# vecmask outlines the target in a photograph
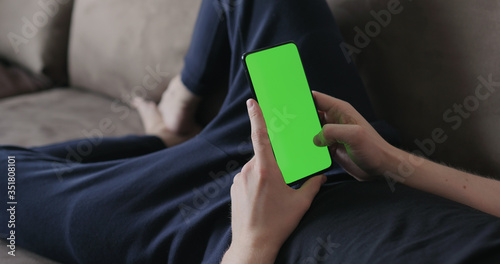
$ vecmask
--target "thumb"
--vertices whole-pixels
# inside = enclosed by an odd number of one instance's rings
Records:
[[[326,182],[327,179],[325,175],[319,175],[321,176],[317,176],[313,177],[305,182],[299,190],[299,192],[300,192],[310,200],[312,201],[313,199],[319,191],[320,188],[322,184]]]

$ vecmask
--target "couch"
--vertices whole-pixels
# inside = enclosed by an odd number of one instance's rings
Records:
[[[89,0],[83,1],[61,0],[20,1],[0,0],[0,124],[0,145],[36,146],[80,138],[89,138],[144,133],[137,112],[129,106],[130,98],[136,94],[157,102],[170,81],[182,68],[183,57],[188,47],[200,0]],[[356,66],[365,84],[376,113],[399,131],[403,148],[433,160],[491,177],[500,176],[500,110],[500,53],[498,32],[500,28],[500,0],[456,0],[452,2],[425,0],[327,0],[345,40],[342,45],[347,59]],[[16,257],[8,256],[4,250],[0,257],[0,263],[55,263],[40,256],[17,248]],[[217,111],[217,104],[224,95],[220,94],[206,100],[200,120],[207,123]]]

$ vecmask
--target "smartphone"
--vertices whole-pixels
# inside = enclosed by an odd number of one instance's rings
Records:
[[[291,185],[322,172],[332,166],[332,159],[328,148],[316,146],[313,142],[313,138],[322,128],[297,47],[292,41],[243,54],[242,59],[251,85],[252,91],[262,110],[275,158],[286,183]]]

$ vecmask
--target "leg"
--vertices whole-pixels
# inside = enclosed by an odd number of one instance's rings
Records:
[[[184,144],[130,159],[92,163],[75,163],[59,178],[59,170],[53,166],[60,160],[24,149],[0,148],[0,169],[7,171],[7,156],[16,156],[16,224],[15,228],[17,245],[64,263],[163,263],[169,259],[175,263],[201,263],[204,250],[221,242],[209,239],[213,231],[222,236],[228,229],[229,195],[232,173],[243,163],[242,159],[229,158],[226,154],[202,138],[197,137]],[[0,214],[3,223],[9,218],[4,194],[4,208]],[[2,224],[0,229],[3,239],[10,231],[6,224]],[[7,178],[0,182],[0,188],[7,191]],[[195,239],[198,246],[193,249],[192,244]]]
[[[31,148],[32,151],[39,152],[49,155],[55,158],[62,159],[68,162],[88,163],[121,159],[143,155],[163,149],[165,146],[159,137],[151,136],[124,136],[126,137],[112,138],[90,138],[65,142],[46,146]]]
[[[500,241],[498,237],[500,230],[500,219],[446,199],[401,185],[397,185],[394,194],[385,182],[347,182],[330,186],[324,186],[313,202],[312,206],[292,235],[282,247],[276,263],[497,263],[500,259]]]

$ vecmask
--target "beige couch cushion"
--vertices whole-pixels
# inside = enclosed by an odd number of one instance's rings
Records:
[[[465,0],[445,1],[423,0],[418,1],[394,0],[329,0],[346,42],[352,49],[345,49],[355,55],[355,63],[367,87],[379,114],[402,132],[404,146],[410,150],[415,150],[433,159],[487,175],[500,175],[500,83],[484,85],[490,81],[500,82],[500,35],[494,32],[500,32],[500,0]]]
[[[181,69],[184,55],[188,47],[192,31],[201,0],[86,0],[76,2],[73,17],[70,46],[70,81],[72,85],[99,91],[128,102],[132,95],[144,96],[157,102],[169,81]]]
[[[16,247],[15,257],[4,253],[0,254],[0,263],[5,264],[56,264],[58,263],[48,259],[41,256],[26,250],[17,246]],[[0,247],[8,250],[6,241],[0,239]]]
[[[136,111],[103,96],[70,87],[69,89],[52,89],[37,93],[29,94],[0,100],[0,113],[2,113],[2,122],[0,122],[0,145],[36,146],[76,139],[89,137],[114,136],[143,133],[142,124]]]
[[[29,70],[33,73],[46,76],[56,85],[63,85],[67,83],[67,55],[69,24],[73,3],[73,1],[67,0],[43,0],[37,1],[19,0],[15,1],[7,0],[0,0],[0,57],[9,61],[17,64]]]

